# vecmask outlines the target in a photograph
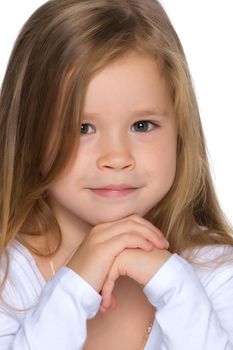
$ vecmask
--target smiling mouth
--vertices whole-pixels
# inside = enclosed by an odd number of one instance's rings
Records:
[[[109,188],[111,189],[105,188],[102,188],[98,189],[90,189],[93,193],[97,195],[102,197],[113,198],[126,196],[136,191],[138,189],[136,188],[129,188],[119,189],[115,189]]]

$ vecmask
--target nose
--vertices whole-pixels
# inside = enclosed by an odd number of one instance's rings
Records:
[[[102,149],[97,159],[97,167],[101,170],[113,170],[117,171],[128,170],[132,170],[135,166],[135,159],[130,149],[129,145],[127,145],[125,141],[119,142],[117,144],[113,142],[109,141],[109,142],[101,147]]]

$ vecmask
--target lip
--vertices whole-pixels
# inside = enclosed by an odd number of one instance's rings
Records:
[[[119,190],[107,189],[90,189],[92,192],[102,197],[114,198],[119,197],[125,196],[130,194],[135,191],[136,191],[136,188],[126,188],[124,189]]]
[[[119,185],[113,184],[100,188],[90,188],[91,191],[96,194],[102,197],[114,198],[128,195],[137,190],[137,188],[130,186],[132,185],[122,184]]]
[[[118,191],[131,189],[135,189],[136,188],[132,186],[127,184],[112,184],[99,188],[94,188],[91,190],[107,190]]]

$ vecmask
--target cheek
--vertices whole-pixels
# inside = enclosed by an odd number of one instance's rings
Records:
[[[161,150],[161,162],[163,162],[165,167],[168,169],[172,170],[172,168],[175,172],[176,166],[177,157],[176,152],[176,142],[174,141],[175,142],[171,143]]]
[[[170,182],[173,182],[175,176],[176,170],[176,163],[177,159],[176,152],[176,139],[173,135],[173,137],[166,139],[161,140],[161,142],[159,142],[152,147],[150,154],[150,156],[148,154],[148,159],[150,158],[150,168],[155,176],[157,175],[162,180]]]
[[[77,188],[77,181],[79,181],[78,177],[79,171],[78,173],[78,168],[76,160],[75,160],[66,167],[63,171],[54,181],[50,186],[49,188],[49,192],[52,196],[61,198],[65,198]]]

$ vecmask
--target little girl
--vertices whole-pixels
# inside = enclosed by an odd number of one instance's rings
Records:
[[[29,19],[21,30],[12,52],[2,86],[0,104],[0,157],[1,161],[0,224],[1,290],[0,313],[0,350],[6,350],[120,350],[233,350],[233,232],[219,206],[209,170],[204,137],[191,78],[181,43],[165,12],[157,0],[50,0],[38,9]]]

